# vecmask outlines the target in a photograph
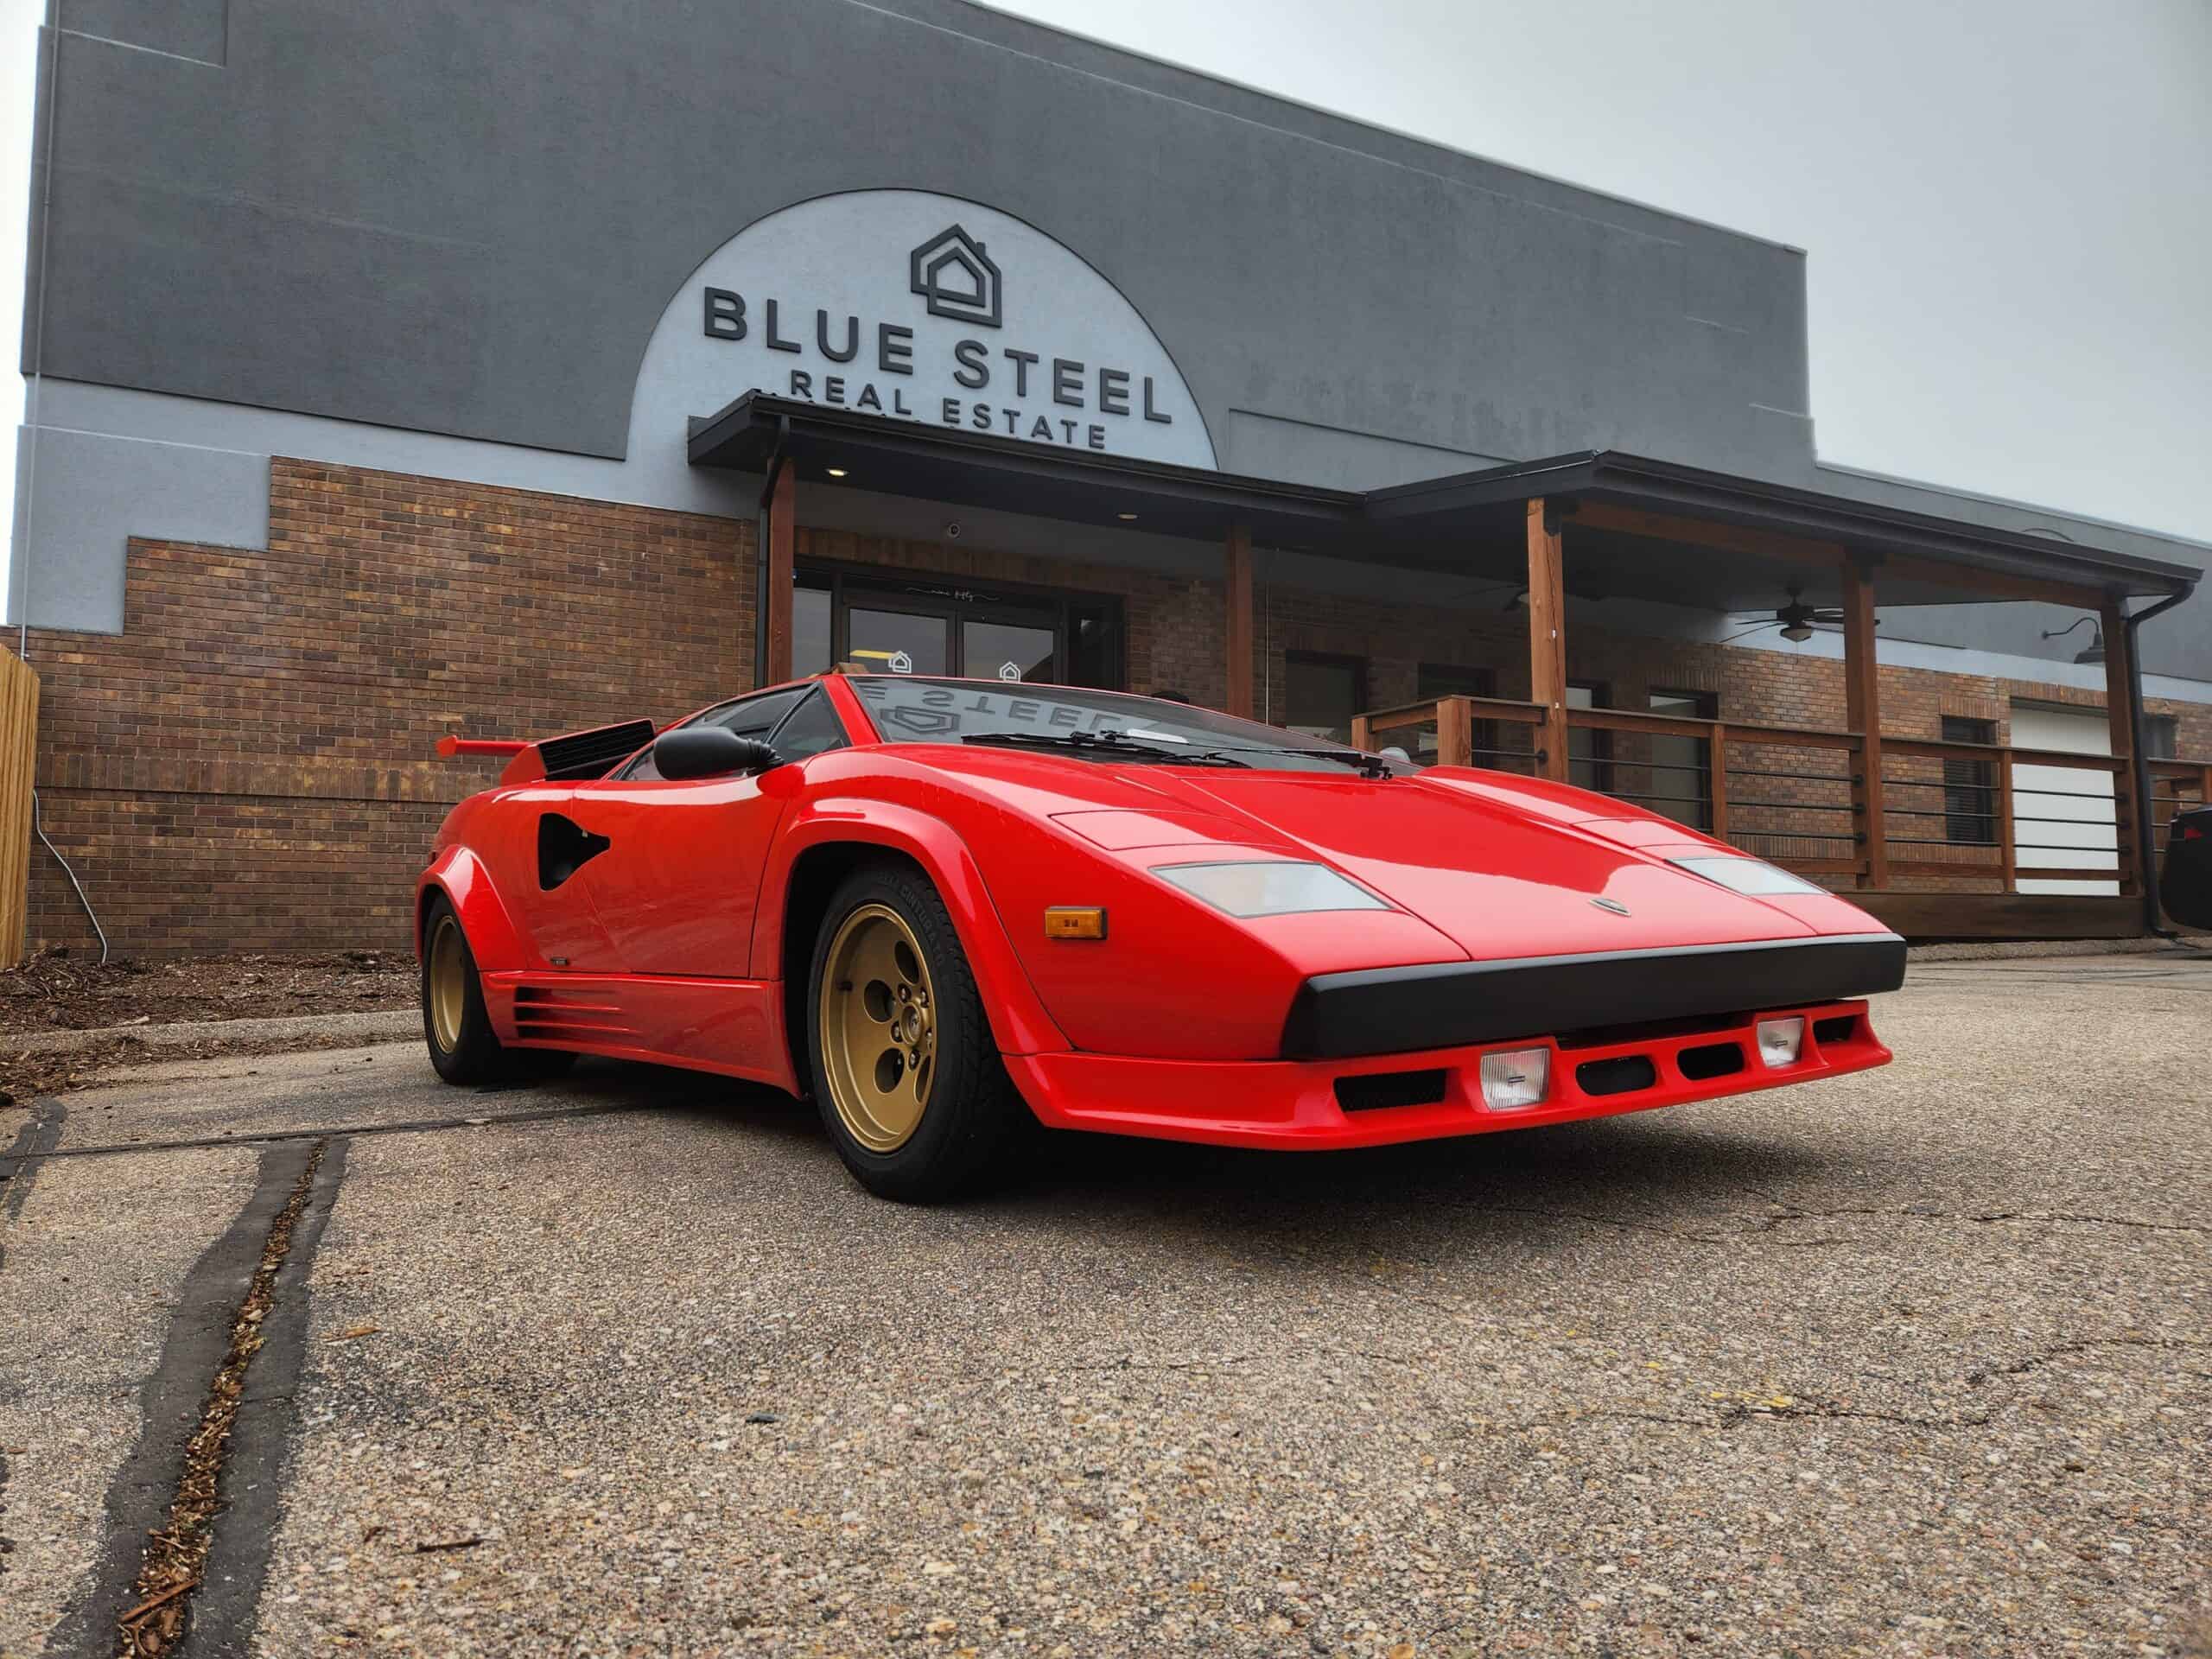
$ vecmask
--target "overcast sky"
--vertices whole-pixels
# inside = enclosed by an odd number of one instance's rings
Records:
[[[1808,249],[1813,411],[1823,459],[2212,540],[2212,0],[1005,0],[1001,8],[1306,102],[1556,177]],[[0,339],[18,339],[36,24],[46,0],[0,0]],[[0,424],[0,525],[11,524],[13,423]]]

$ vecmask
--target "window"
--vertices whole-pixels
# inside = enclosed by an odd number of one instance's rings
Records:
[[[1649,739],[1650,798],[1645,803],[1651,810],[1700,830],[1710,828],[1710,742],[1705,738],[1668,734]],[[1649,695],[1649,712],[1678,720],[1713,720],[1718,717],[1718,698],[1713,693],[1653,689]]]
[[[1608,730],[1569,727],[1568,741],[1570,780],[1575,786],[1598,792],[1611,792],[1613,786],[1611,760],[1613,734]],[[1566,690],[1566,705],[1569,710],[1611,708],[1610,689],[1602,683],[1588,681],[1568,681]]]
[[[783,762],[798,761],[847,746],[848,740],[841,722],[827,695],[817,688],[810,691],[782,721],[768,738]]]
[[[1978,758],[1946,758],[1942,762],[1944,837],[1949,842],[1986,846],[1997,843],[1994,765],[1991,760]],[[1946,715],[1941,721],[1941,737],[1944,742],[1993,746],[1997,737],[1993,721]]]
[[[1352,717],[1365,707],[1366,664],[1363,659],[1322,653],[1293,652],[1286,653],[1286,727],[1306,735],[1349,743]]]
[[[740,735],[766,740],[776,727],[814,688],[801,686],[762,693],[720,703],[681,723],[684,727],[697,725],[721,725]],[[641,781],[660,780],[650,747],[613,774],[618,779]]]
[[[1491,669],[1472,666],[1421,663],[1417,669],[1416,699],[1425,701],[1452,696],[1488,698],[1495,696],[1495,675]],[[1501,759],[1496,722],[1477,720],[1471,734],[1472,764],[1477,766],[1496,766]],[[1416,746],[1412,758],[1425,765],[1437,762],[1440,737],[1433,724],[1414,728],[1410,740]]]
[[[2144,718],[2144,746],[2145,758],[2152,760],[2172,760],[2178,757],[2178,718],[2175,715],[2146,714]]]
[[[1354,779],[1386,769],[1395,775],[1413,771],[1405,762],[1378,762],[1346,747],[1178,702],[1077,688],[1007,684],[1001,687],[906,676],[859,677],[850,683],[883,742],[968,744],[1054,755],[1074,761],[1126,767],[1150,765],[1315,773]]]
[[[792,673],[803,677],[828,671],[833,665],[832,652],[833,593],[825,587],[798,586],[794,590],[792,609]]]

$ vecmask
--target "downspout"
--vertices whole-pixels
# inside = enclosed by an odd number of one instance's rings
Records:
[[[764,475],[764,483],[757,502],[755,551],[756,579],[754,676],[755,690],[766,687],[766,646],[765,626],[767,614],[769,569],[768,548],[770,505],[785,461],[785,446],[789,439],[790,423],[788,415],[779,416],[779,436]]]
[[[2137,866],[2143,899],[2145,933],[2173,940],[2179,936],[2162,925],[2149,759],[2145,752],[2143,682],[2138,635],[2140,624],[2184,602],[2195,591],[2192,584],[2141,611],[2125,616],[2124,624],[2127,664],[2128,719],[2132,762]]]

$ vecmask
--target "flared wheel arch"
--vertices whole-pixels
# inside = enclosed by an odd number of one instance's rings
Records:
[[[785,1034],[796,1077],[808,1076],[808,973],[818,931],[836,890],[854,871],[871,863],[891,863],[912,870],[931,882],[944,901],[984,1001],[993,1035],[1002,1052],[1058,1052],[1069,1046],[1044,1009],[963,846],[957,850],[967,866],[968,881],[931,867],[938,861],[902,846],[874,841],[825,839],[800,848],[792,861],[785,887],[775,962],[783,983]]]

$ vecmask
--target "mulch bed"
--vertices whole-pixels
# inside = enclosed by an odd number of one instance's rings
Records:
[[[7,1035],[60,1028],[79,1029],[408,1008],[417,998],[416,966],[408,952],[362,950],[311,956],[242,955],[150,961],[118,957],[102,966],[95,958],[64,952],[41,951],[15,969],[0,974],[0,1048]]]

